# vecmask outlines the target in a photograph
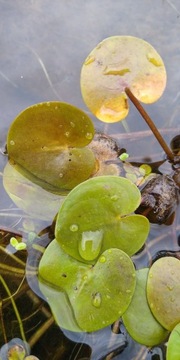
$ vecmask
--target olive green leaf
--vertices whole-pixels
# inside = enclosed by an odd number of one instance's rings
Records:
[[[78,184],[91,176],[95,168],[96,162],[93,152],[87,146],[93,138],[94,134],[94,127],[92,121],[84,112],[73,106],[65,103],[57,102],[47,102],[33,105],[26,109],[17,116],[9,128],[7,139],[7,148],[9,157],[19,164],[23,168],[45,183],[50,185],[59,189],[71,189]]]

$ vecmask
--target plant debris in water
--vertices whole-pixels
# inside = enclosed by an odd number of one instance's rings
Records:
[[[136,212],[144,215],[148,218],[151,223],[164,224],[170,224],[174,221],[175,211],[179,203],[180,196],[180,192],[179,188],[171,176],[158,174],[150,180],[148,182],[144,187],[141,192],[142,198],[140,206]]]

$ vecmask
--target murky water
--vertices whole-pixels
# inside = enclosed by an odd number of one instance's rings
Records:
[[[104,38],[114,35],[131,35],[139,37],[151,43],[160,54],[165,63],[168,78],[166,90],[159,102],[145,106],[169,144],[172,137],[180,132],[180,91],[179,87],[180,81],[180,4],[179,0],[113,0],[70,0],[31,0],[27,2],[8,0],[0,0],[0,107],[1,111],[0,130],[0,169],[1,173],[0,196],[1,259],[0,261],[1,275],[9,285],[11,293],[15,293],[15,298],[22,322],[20,329],[11,302],[6,303],[0,309],[0,348],[5,342],[17,337],[26,339],[30,344],[33,354],[43,359],[89,359],[96,360],[105,359],[107,354],[117,350],[116,360],[151,360],[156,353],[155,359],[165,359],[165,349],[159,347],[149,350],[136,344],[121,328],[121,333],[115,335],[109,327],[94,334],[79,334],[62,331],[55,325],[49,307],[39,298],[36,280],[30,281],[31,289],[24,281],[24,268],[26,261],[26,255],[8,256],[3,249],[9,245],[10,235],[19,233],[26,237],[38,233],[51,224],[51,220],[35,219],[16,207],[3,188],[2,174],[8,158],[3,153],[5,146],[8,127],[19,112],[32,104],[45,101],[56,100],[68,102],[88,112],[81,96],[79,80],[82,63],[92,49]],[[164,154],[132,104],[127,120],[117,124],[105,125],[90,115],[94,121],[97,129],[113,135],[120,146],[128,151],[131,161],[143,161],[143,158],[149,158],[153,161],[164,159]],[[151,233],[145,248],[134,260],[137,268],[150,265],[153,258],[160,250],[179,251],[177,238],[180,233],[179,214],[172,226],[164,226],[152,225]],[[34,258],[30,257],[30,264],[36,267],[39,248],[41,241],[37,240],[37,251]],[[9,297],[7,290],[1,283],[0,288],[1,299]],[[164,172],[171,172],[169,165],[165,164],[160,168]],[[41,330],[39,337],[34,337],[34,333],[40,328]],[[48,241],[48,236],[44,234],[43,245]],[[14,267],[15,275],[11,273],[10,267]],[[23,295],[17,296],[18,290]],[[7,338],[2,336],[6,332]]]

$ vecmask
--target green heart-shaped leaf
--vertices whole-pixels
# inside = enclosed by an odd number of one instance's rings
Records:
[[[11,125],[8,133],[7,142],[8,155],[26,170],[44,182],[49,184],[59,189],[71,189],[78,184],[91,176],[94,170],[96,162],[93,152],[86,146],[90,143],[94,135],[94,127],[92,121],[84,112],[73,106],[65,103],[55,102],[48,102],[34,105],[26,109],[17,116]]]
[[[125,93],[125,88],[129,88],[137,99],[145,103],[152,103],[159,99],[165,89],[166,83],[166,71],[162,60],[160,56],[154,48],[150,44],[143,40],[132,36],[113,36],[105,39],[94,48],[86,59],[82,67],[81,76],[81,90],[83,98],[87,106],[97,118],[105,122],[115,122],[124,119],[127,115],[129,110],[128,108],[127,97]]]
[[[129,180],[121,177],[113,176],[101,176],[96,178],[92,178],[79,185],[70,192],[66,198],[59,212],[57,219],[55,233],[56,238],[66,252],[80,261],[93,261],[105,250],[112,247],[121,249],[131,256],[141,248],[145,241],[149,231],[149,222],[145,217],[138,215],[130,214],[139,206],[141,199],[140,192],[136,186]]]
[[[179,276],[180,272],[180,262],[177,258],[171,257],[162,257],[155,262],[150,269],[147,282],[147,296],[148,302],[152,312],[155,317],[163,327],[171,331],[180,321],[180,280]]]
[[[147,301],[146,290],[147,278],[149,269],[144,268],[140,270],[136,271],[136,286],[134,294],[131,303],[126,311],[123,316],[123,321],[126,328],[129,333],[134,340],[144,345],[149,346],[153,346],[158,344],[165,340],[168,334],[167,330],[164,329],[157,321],[152,314]]]
[[[131,301],[134,291],[136,279],[135,278],[135,271],[133,263],[127,254],[118,249],[109,249],[102,254],[93,268],[87,272],[87,280],[85,280],[83,286],[80,288],[76,297],[72,297],[72,304],[74,311],[74,313],[80,327],[86,331],[95,331],[106,326],[107,326],[119,318],[127,309]]]
[[[58,319],[60,325],[70,330],[77,331],[77,325],[81,331],[95,331],[112,323],[122,315],[129,305],[134,291],[136,281],[134,265],[128,255],[118,249],[110,249],[104,252],[99,258],[95,266],[84,264],[71,257],[64,252],[55,239],[47,248],[39,264],[39,277],[41,284],[46,283],[40,288],[47,297],[50,305],[55,313],[55,318]],[[69,305],[71,308],[69,315],[64,315]],[[52,288],[52,296],[50,288],[46,288],[48,284]],[[69,318],[72,317],[72,325]],[[54,296],[54,291],[56,291],[56,296]],[[59,296],[57,291],[61,291]]]
[[[176,325],[170,335],[167,346],[167,360],[179,360],[180,358],[180,323]]]

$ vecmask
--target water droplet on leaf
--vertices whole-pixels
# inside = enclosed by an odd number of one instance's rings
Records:
[[[100,264],[101,263],[105,263],[106,262],[106,258],[103,254],[99,259]]]
[[[79,243],[79,253],[81,257],[85,260],[90,261],[95,259],[99,255],[101,248],[103,236],[103,232],[102,230],[98,230],[96,231],[89,231],[83,232],[81,241]]]
[[[75,232],[78,230],[78,225],[76,224],[72,224],[70,227],[70,231]]]
[[[174,288],[174,286],[167,285],[168,290],[172,291]]]
[[[111,200],[114,201],[118,200],[118,196],[117,195],[113,195],[112,197],[111,195]]]
[[[94,294],[93,295],[92,303],[94,307],[99,308],[101,306],[102,298],[100,293],[98,292],[97,292]]]
[[[86,134],[86,138],[90,140],[93,138],[93,134],[88,132]]]

